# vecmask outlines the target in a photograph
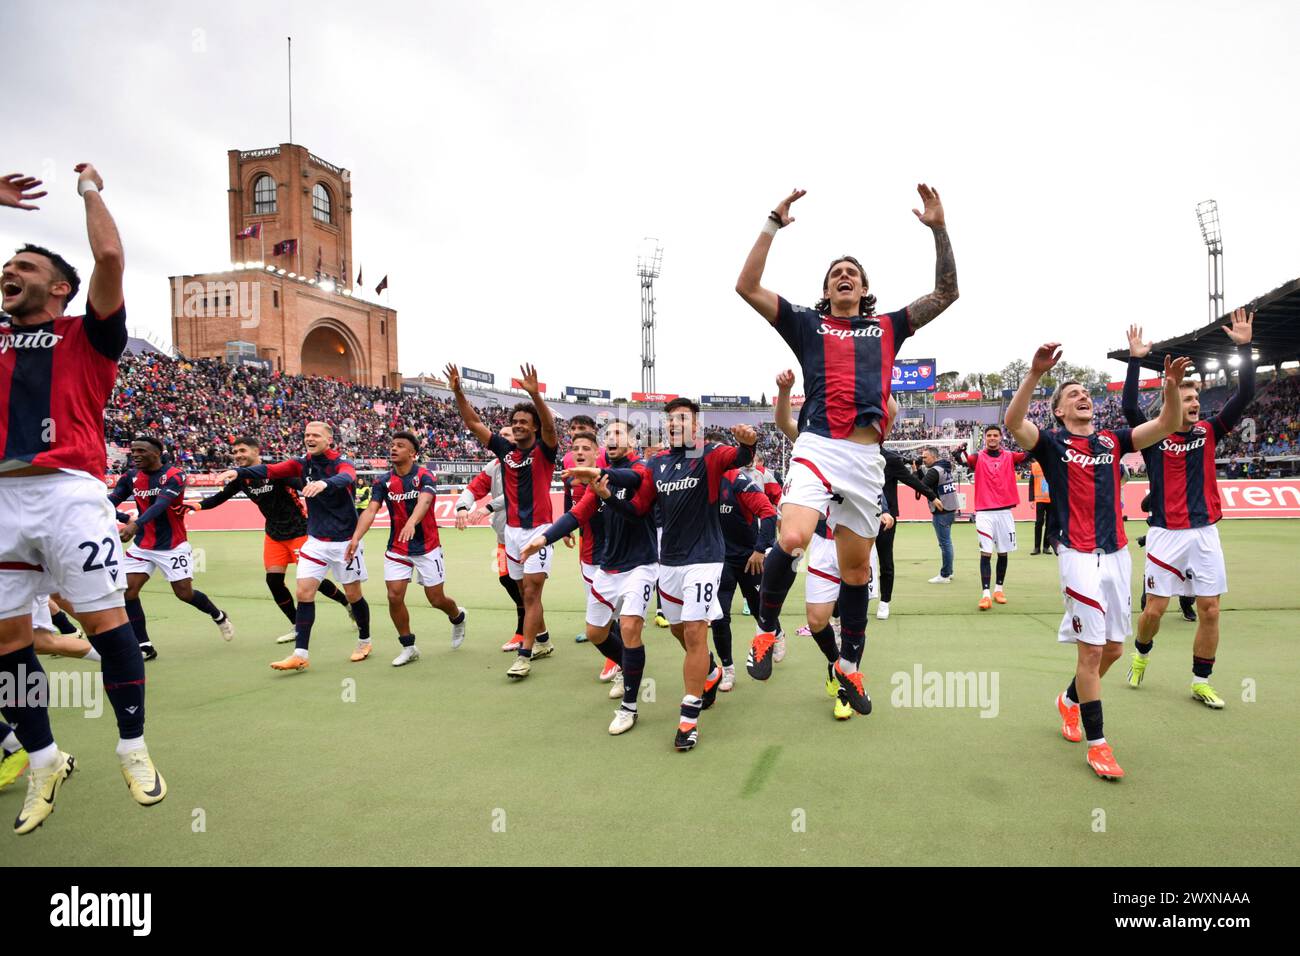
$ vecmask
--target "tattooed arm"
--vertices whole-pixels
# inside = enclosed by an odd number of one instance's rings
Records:
[[[931,321],[951,305],[959,296],[954,255],[950,239],[946,230],[943,209],[938,192],[925,184],[918,184],[918,191],[923,201],[924,210],[913,209],[914,213],[921,222],[933,230],[936,247],[936,278],[934,291],[914,301],[909,308],[912,330],[916,331]]]

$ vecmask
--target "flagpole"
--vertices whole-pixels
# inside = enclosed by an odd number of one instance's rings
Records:
[[[292,38],[287,36],[288,56],[288,100],[289,122],[289,141],[291,145],[293,141],[292,114]]]

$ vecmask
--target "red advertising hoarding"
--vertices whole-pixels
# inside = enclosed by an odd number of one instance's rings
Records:
[[[982,392],[977,390],[971,391],[938,391],[934,393],[934,397],[935,401],[978,401],[983,399]]]
[[[630,399],[634,402],[657,403],[665,403],[679,397],[679,395],[672,393],[657,393],[633,392]]]
[[[1139,388],[1144,390],[1149,389],[1156,389],[1161,387],[1162,381],[1159,377],[1139,380]],[[1124,381],[1109,382],[1106,389],[1111,392],[1123,391]]]
[[[523,391],[524,387],[522,381],[516,378],[511,378],[511,388]],[[547,390],[545,383],[539,383],[539,392],[545,394]]]

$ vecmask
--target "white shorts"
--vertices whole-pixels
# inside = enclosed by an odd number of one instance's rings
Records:
[[[176,548],[165,550],[143,549],[133,543],[125,545],[123,568],[127,574],[143,574],[149,577],[156,568],[162,571],[165,578],[169,583],[193,578],[193,555],[190,543],[186,541]]]
[[[339,584],[350,584],[369,580],[364,558],[364,541],[360,542],[351,560],[345,558],[349,541],[324,541],[309,535],[299,551],[299,560],[296,573],[298,579],[322,580],[328,575]]]
[[[114,509],[108,501],[105,483],[90,475],[62,473],[0,479],[0,559],[0,620],[30,615],[36,593],[58,592],[67,604],[81,613],[123,606],[126,576],[122,568],[123,547],[118,535]]]
[[[1217,526],[1184,529],[1149,528],[1147,535],[1145,568],[1145,589],[1148,594],[1161,597],[1180,596],[1217,596],[1227,592],[1226,570]]]
[[[40,593],[34,597],[31,611],[33,628],[47,631],[58,634],[58,629],[54,626],[49,606],[49,594]]]
[[[808,507],[827,515],[828,524],[832,529],[841,525],[864,538],[875,539],[879,529],[879,498],[884,484],[884,459],[879,445],[865,445],[842,439],[831,439],[803,431],[795,442],[780,505],[792,504]]]
[[[580,562],[580,572],[584,582],[584,586],[589,596],[592,585],[599,570],[597,565]]]
[[[550,524],[543,524],[530,529],[507,526],[505,530],[505,543],[508,573],[513,580],[522,580],[525,574],[543,574],[549,576],[553,557],[554,547],[548,545],[521,564],[519,560],[520,554],[531,541],[540,536],[544,536]]]
[[[984,554],[1003,554],[1016,551],[1016,527],[1011,508],[995,510],[977,511],[975,515],[975,523],[980,551]]]
[[[444,560],[442,550],[440,546],[423,555],[398,555],[386,551],[384,558],[384,581],[408,581],[412,579],[413,572],[418,571],[420,584],[424,587],[431,587],[443,584],[445,580]]]
[[[607,626],[615,615],[645,618],[653,595],[660,571],[658,564],[640,566],[625,572],[611,573],[596,568],[588,594],[586,622],[597,627]]]
[[[721,603],[718,598],[718,589],[723,566],[722,562],[679,566],[660,565],[659,578],[659,593],[662,598],[661,610],[671,625],[687,622],[720,620],[722,616]]]
[[[1061,547],[1057,558],[1065,609],[1057,641],[1070,643],[1079,642],[1100,646],[1108,642],[1122,643],[1131,632],[1131,556],[1126,548],[1109,554],[1087,553]]]
[[[805,584],[805,599],[807,604],[832,604],[838,599],[841,585],[836,547],[833,540],[814,535],[807,551],[807,572]],[[869,583],[868,600],[876,599],[878,592],[879,564],[876,550],[873,546],[870,556],[871,577]]]

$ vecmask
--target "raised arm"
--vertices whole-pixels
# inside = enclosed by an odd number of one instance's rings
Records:
[[[798,427],[791,408],[791,392],[795,377],[793,370],[786,370],[778,374],[776,382],[778,388],[774,411],[775,423],[780,431],[793,442],[798,439]]]
[[[106,317],[123,304],[124,253],[118,230],[102,198],[103,180],[92,165],[83,163],[75,167],[78,176],[78,189],[82,194],[85,207],[88,236],[95,264],[88,288],[88,302],[98,317]]]
[[[1126,377],[1121,402],[1122,411],[1129,427],[1133,428],[1143,423],[1145,418],[1141,411],[1139,400],[1139,383],[1142,359],[1150,353],[1151,343],[1143,341],[1141,326],[1131,325],[1128,330],[1129,354]]]
[[[214,509],[244,490],[243,482],[237,478],[228,482],[215,494],[201,500],[194,506],[195,510],[205,511]]]
[[[534,366],[526,364],[521,367],[521,384],[532,400],[537,410],[538,414],[540,437],[545,444],[553,448],[558,447],[558,439],[555,427],[555,417],[541,396],[537,372]]]
[[[923,202],[923,210],[913,209],[914,213],[920,221],[931,229],[934,235],[936,254],[936,270],[935,287],[932,292],[914,301],[909,307],[909,319],[913,331],[920,329],[948,308],[959,296],[954,254],[946,228],[943,208],[937,191],[922,182],[917,188]]]
[[[1248,313],[1242,308],[1233,312],[1230,325],[1224,326],[1224,330],[1238,348],[1240,360],[1238,376],[1238,388],[1225,404],[1213,421],[1217,440],[1235,428],[1255,395],[1255,367],[1251,347],[1254,313]]]
[[[1039,437],[1039,428],[1026,418],[1033,394],[1041,378],[1057,364],[1062,354],[1059,343],[1052,342],[1041,346],[1034,355],[1029,369],[1007,408],[1004,422],[1008,430],[1022,448],[1031,450],[1036,447]]]
[[[1185,356],[1171,361],[1166,355],[1164,370],[1163,403],[1160,416],[1156,419],[1144,422],[1133,429],[1131,438],[1135,449],[1140,450],[1155,444],[1174,432],[1181,424],[1183,413],[1180,392],[1180,387],[1191,360]]]
[[[806,190],[796,189],[771,211],[743,266],[735,288],[737,293],[771,324],[775,325],[778,315],[778,299],[777,294],[764,288],[761,282],[773,238],[778,230],[793,222],[794,218],[789,215],[791,205],[806,194]]]
[[[492,432],[482,421],[477,412],[469,402],[463,391],[457,366],[453,363],[449,363],[445,370],[460,416],[467,427],[483,446],[488,446],[492,436]]]

